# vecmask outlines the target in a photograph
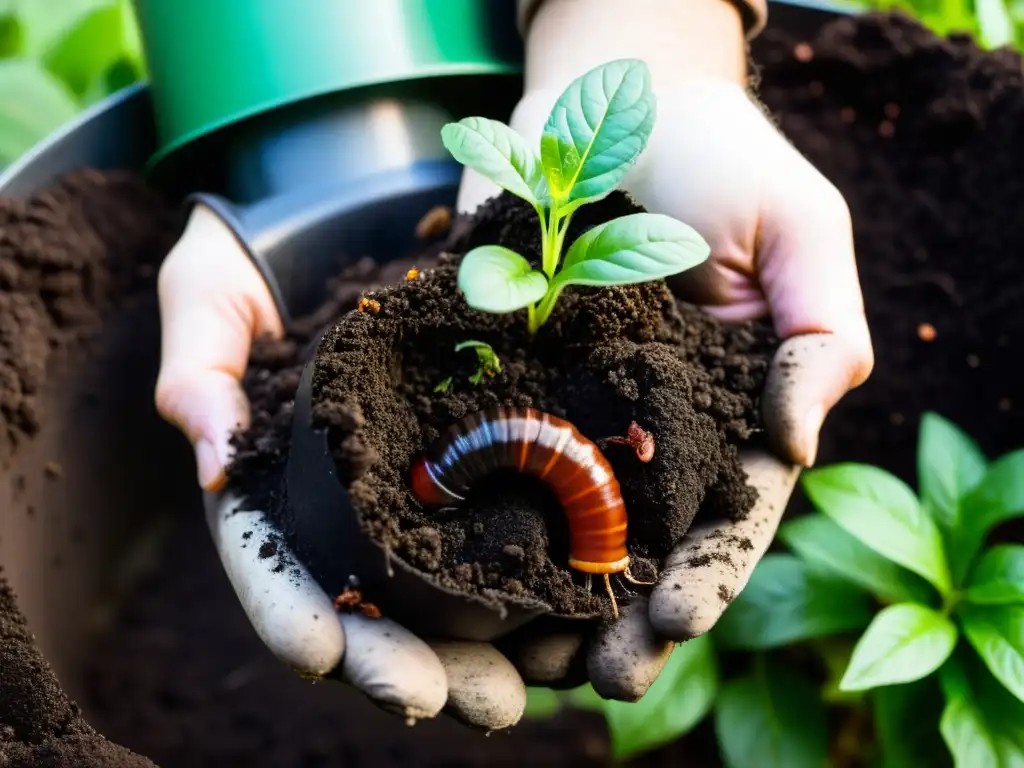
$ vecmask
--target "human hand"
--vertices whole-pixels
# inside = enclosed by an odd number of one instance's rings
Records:
[[[253,339],[259,335],[281,336],[281,321],[267,285],[234,235],[214,212],[202,205],[195,207],[184,233],[160,269],[159,290],[163,336],[162,363],[155,398],[160,414],[180,428],[195,446],[200,483],[203,487],[207,521],[223,567],[256,633],[274,654],[303,677],[340,679],[366,694],[379,705],[409,719],[432,718],[444,709],[467,724],[489,730],[507,727],[519,719],[525,706],[525,687],[512,665],[489,644],[457,642],[427,643],[387,618],[372,619],[356,614],[339,614],[332,599],[283,543],[283,538],[263,512],[241,508],[239,498],[223,491],[231,432],[249,425],[249,407],[241,385]],[[277,557],[261,558],[259,544],[269,539],[277,542]],[[282,559],[290,564],[287,569],[274,569]]]
[[[861,384],[871,372],[873,355],[857,277],[849,212],[840,192],[786,141],[736,81],[716,76],[673,77],[655,74],[658,116],[647,148],[622,185],[642,206],[692,225],[711,245],[710,261],[672,283],[676,293],[725,321],[741,321],[770,315],[782,342],[771,366],[762,400],[763,422],[773,452],[746,449],[740,456],[751,483],[759,492],[759,500],[745,521],[696,525],[666,561],[649,601],[637,601],[623,610],[619,621],[603,627],[590,647],[570,632],[530,640],[511,655],[527,682],[558,685],[579,653],[587,653],[587,671],[596,691],[607,698],[638,700],[657,676],[675,644],[710,631],[771,543],[802,467],[814,464],[820,427],[827,412],[850,389]],[[535,147],[549,112],[571,78],[590,67],[582,66],[570,76],[545,77],[539,65],[528,90],[509,123]],[[703,567],[687,565],[713,540],[748,539],[753,546],[733,553],[729,562],[713,558]],[[470,170],[463,186],[458,207],[467,211],[497,190]],[[600,64],[608,54],[587,63]]]

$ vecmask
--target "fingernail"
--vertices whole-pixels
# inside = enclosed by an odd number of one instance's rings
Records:
[[[214,444],[205,439],[201,439],[195,446],[195,451],[199,484],[204,490],[216,493],[223,489],[226,483],[225,464],[220,458]]]
[[[801,464],[807,468],[812,467],[815,462],[818,448],[820,431],[824,417],[824,408],[820,405],[815,405],[807,412],[802,425],[802,449],[803,460]]]

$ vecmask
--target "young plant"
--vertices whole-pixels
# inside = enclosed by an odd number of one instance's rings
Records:
[[[820,513],[784,523],[779,536],[796,555],[772,554],[761,560],[748,586],[727,610],[715,631],[724,646],[746,650],[759,650],[851,631],[863,632],[847,655],[835,693],[856,700],[869,692],[886,765],[912,766],[934,764],[922,756],[928,749],[908,743],[908,725],[928,723],[928,704],[944,698],[942,712],[936,711],[920,742],[942,738],[957,767],[1024,765],[1024,544],[985,545],[990,532],[999,524],[1024,513],[1024,450],[1015,451],[990,464],[976,444],[950,422],[931,412],[923,417],[918,448],[918,493],[890,473],[875,467],[847,462],[804,473],[803,486]]]
[[[474,116],[443,127],[442,140],[455,159],[532,205],[540,219],[541,270],[535,270],[523,256],[499,244],[476,247],[462,257],[457,285],[472,309],[497,314],[527,309],[529,331],[534,334],[549,317],[561,292],[570,285],[613,286],[661,279],[697,266],[708,258],[711,249],[694,229],[666,215],[642,213],[625,216],[592,228],[576,240],[561,259],[572,215],[583,205],[601,199],[615,189],[645,148],[654,124],[656,108],[649,70],[643,61],[627,59],[605,63],[575,80],[556,102],[544,128],[537,151],[509,126],[494,120]]]
[[[497,354],[489,344],[475,340],[469,340],[455,344],[455,353],[468,349],[473,349],[476,353],[478,365],[477,370],[467,379],[474,384],[479,384],[485,375],[491,377],[502,371],[500,359]],[[449,392],[454,378],[449,376],[435,386],[434,392]]]

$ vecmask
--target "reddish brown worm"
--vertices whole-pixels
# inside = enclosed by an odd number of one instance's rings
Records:
[[[627,549],[627,514],[620,488],[609,463],[597,446],[567,421],[531,408],[496,408],[470,415],[453,426],[412,469],[412,491],[424,506],[458,506],[477,482],[495,471],[509,469],[533,475],[546,482],[556,495],[567,518],[570,537],[570,567],[583,573],[603,575],[610,596],[609,574],[625,572],[630,561]],[[612,595],[613,609],[617,616],[617,608]]]

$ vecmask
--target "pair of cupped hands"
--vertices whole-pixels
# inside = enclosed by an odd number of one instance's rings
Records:
[[[208,209],[196,207],[182,236],[163,264],[159,279],[163,334],[162,366],[155,396],[160,412],[183,430],[195,447],[200,483],[206,491],[207,516],[222,563],[256,632],[275,655],[302,675],[342,679],[385,707],[410,719],[431,718],[443,710],[472,726],[495,730],[517,723],[525,708],[525,685],[566,686],[569,670],[583,667],[597,692],[608,699],[638,700],[657,677],[676,644],[709,631],[726,608],[719,592],[740,593],[773,537],[801,469],[815,462],[819,429],[827,412],[849,389],[863,382],[874,365],[856,269],[849,212],[841,194],[784,139],[742,87],[725,79],[695,78],[658,92],[658,119],[646,150],[621,186],[650,211],[668,214],[694,227],[711,245],[711,259],[672,285],[680,296],[728,322],[771,316],[781,340],[762,400],[763,420],[771,451],[745,450],[741,461],[760,498],[747,520],[697,524],[667,559],[651,595],[626,604],[618,621],[584,631],[565,624],[546,634],[539,630],[502,654],[490,644],[420,638],[388,619],[337,613],[332,600],[309,574],[272,573],[242,535],[252,531],[258,540],[273,529],[261,512],[237,512],[238,500],[223,491],[230,433],[249,424],[248,406],[240,384],[254,337],[281,335],[283,326],[266,285],[228,229]],[[528,89],[514,113],[510,125],[536,146],[547,115],[562,91],[562,86]],[[750,539],[754,546],[726,563],[713,561],[699,568],[685,563],[706,538],[723,534]],[[469,211],[499,190],[468,171],[458,197],[460,210]]]

